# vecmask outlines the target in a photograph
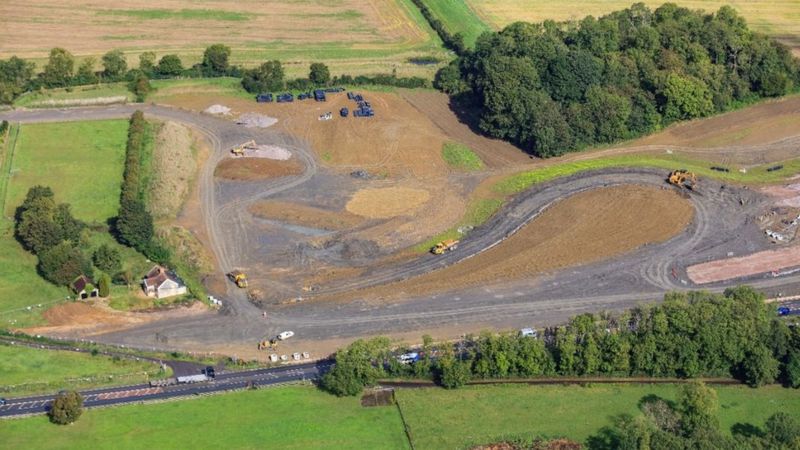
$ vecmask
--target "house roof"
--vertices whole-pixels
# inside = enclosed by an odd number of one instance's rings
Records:
[[[91,284],[91,280],[89,280],[85,275],[81,275],[75,279],[71,284],[72,289],[77,293],[84,291],[87,285]]]
[[[162,284],[168,280],[170,280],[183,287],[183,282],[174,272],[170,271],[162,266],[156,265],[148,272],[143,280],[144,285],[147,287],[159,288]]]

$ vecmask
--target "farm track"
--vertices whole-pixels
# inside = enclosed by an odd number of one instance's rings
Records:
[[[704,180],[700,193],[691,195],[696,217],[686,231],[666,242],[643,247],[623,256],[497,286],[483,286],[439,294],[382,300],[362,295],[375,286],[409,279],[478,255],[498,244],[531,221],[558,200],[597,187],[632,184],[664,187],[664,171],[643,169],[611,169],[577,174],[543,183],[520,194],[489,221],[466,236],[458,250],[439,257],[429,255],[398,265],[371,268],[361,277],[331,286],[315,294],[348,301],[317,301],[268,308],[270,320],[262,319],[260,310],[248,301],[243,291],[227,285],[223,311],[187,318],[163,320],[98,336],[98,341],[151,348],[155,335],[168,336],[168,346],[157,340],[159,348],[205,348],[251,344],[259,338],[292,328],[301,339],[312,341],[447,327],[461,327],[461,332],[484,326],[500,327],[527,324],[541,325],[558,322],[578,313],[627,308],[644,301],[658,300],[665,291],[692,288],[684,273],[688,265],[731,254],[746,254],[763,249],[768,245],[749,221],[768,203],[765,197],[753,191]],[[15,111],[0,113],[0,119],[21,122],[85,120],[125,117],[139,109],[152,116],[184,123],[199,130],[209,141],[213,151],[198,177],[205,225],[221,272],[256,262],[254,220],[247,209],[255,202],[304,184],[317,174],[317,166],[303,140],[270,130],[247,129],[223,119],[160,106],[130,105],[80,109]],[[221,185],[213,176],[216,164],[224,157],[228,148],[251,139],[264,144],[280,145],[292,151],[306,167],[301,175],[253,183],[246,196],[228,198],[220,193]],[[770,292],[799,293],[800,276],[789,277],[747,280],[750,284]],[[738,282],[712,284],[708,289],[718,291]],[[269,281],[280,287],[280,280]]]

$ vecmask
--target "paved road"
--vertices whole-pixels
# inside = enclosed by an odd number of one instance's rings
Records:
[[[162,387],[152,387],[146,384],[82,391],[84,405],[88,408],[166,399],[242,389],[250,384],[260,387],[267,387],[304,380],[315,380],[331,367],[332,362],[327,360],[283,367],[236,372],[219,373],[214,380],[209,382]],[[5,405],[0,406],[0,417],[6,417],[46,413],[55,396],[47,395],[9,399]]]
[[[647,246],[612,260],[575,267],[530,279],[485,286],[464,288],[452,293],[420,296],[404,295],[378,301],[365,295],[359,290],[374,285],[412,277],[475,255],[502,241],[559,199],[591,188],[626,183],[664,186],[664,171],[637,169],[613,169],[562,178],[538,185],[515,199],[482,228],[474,230],[456,251],[440,257],[427,255],[410,263],[368,271],[366,275],[333,287],[322,294],[347,293],[347,302],[307,302],[297,305],[270,308],[268,322],[261,317],[260,311],[245,298],[243,291],[230,287],[219,295],[227,301],[223,311],[182,319],[158,321],[135,328],[95,337],[98,341],[135,346],[177,349],[207,345],[253,345],[259,338],[291,328],[300,339],[317,340],[448,327],[466,329],[530,325],[540,326],[560,322],[575,314],[628,308],[645,301],[659,300],[666,291],[695,288],[685,275],[686,266],[732,255],[744,255],[770,247],[751,219],[769,203],[767,199],[758,193],[704,179],[700,194],[691,195],[696,214],[692,225],[683,233],[666,242]],[[0,119],[27,122],[97,119],[127,116],[139,108],[147,114],[181,122],[201,130],[215,150],[201,173],[200,186],[203,214],[214,252],[223,271],[251,263],[258,256],[252,250],[256,232],[250,225],[247,208],[251,202],[291,189],[313,178],[317,170],[306,143],[274,131],[243,128],[223,119],[165,107],[147,105],[1,112]],[[304,174],[251,185],[246,196],[223,196],[221,185],[213,180],[213,168],[230,147],[250,139],[288,147],[307,165]],[[800,274],[777,278],[758,277],[704,287],[715,292],[744,281],[772,294],[800,295]]]

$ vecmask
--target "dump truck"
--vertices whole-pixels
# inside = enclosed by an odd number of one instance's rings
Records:
[[[676,186],[692,190],[695,190],[697,186],[697,178],[695,174],[685,169],[679,169],[674,171],[669,175],[668,180],[669,183]]]
[[[438,243],[433,247],[431,248],[431,252],[436,255],[440,255],[446,252],[451,251],[456,249],[460,240],[450,239]]]
[[[251,149],[256,147],[256,142],[253,140],[251,140],[246,142],[231,149],[231,153],[236,156],[244,156],[244,153],[246,149]]]
[[[227,274],[230,279],[240,288],[247,288],[248,284],[246,275],[240,270],[236,270]]]

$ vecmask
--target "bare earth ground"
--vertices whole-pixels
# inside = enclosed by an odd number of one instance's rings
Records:
[[[334,211],[301,204],[287,202],[266,200],[255,204],[249,209],[252,213],[259,217],[287,222],[307,227],[328,230],[344,230],[354,228],[364,222],[364,218],[345,211]]]
[[[553,205],[532,222],[500,244],[476,256],[449,267],[409,280],[359,292],[364,298],[418,295],[451,290],[468,286],[489,285],[499,282],[529,278],[544,272],[605,259],[628,252],[640,246],[664,241],[682,231],[692,220],[693,212],[691,204],[670,189],[629,185],[590,190],[567,198]]]
[[[168,53],[176,53],[183,57],[187,66],[199,61],[206,45],[218,42],[230,45],[234,62],[250,66],[261,63],[269,57],[283,60],[290,72],[302,61],[302,71],[307,72],[308,60],[336,60],[335,70],[361,73],[371,67],[373,72],[391,72],[392,67],[400,66],[400,71],[417,72],[430,69],[406,63],[406,58],[425,52],[442,53],[433,45],[432,35],[411,18],[407,4],[388,0],[319,2],[267,0],[216,0],[197,2],[182,0],[139,0],[124,3],[86,0],[66,0],[55,2],[44,0],[7,0],[0,3],[0,59],[15,55],[27,58],[44,58],[52,47],[63,47],[80,56],[100,56],[108,50],[119,48],[125,50],[131,64],[136,64],[136,56],[143,51],[156,51],[160,57]]]
[[[215,176],[229,180],[240,181],[250,181],[301,174],[303,170],[303,166],[297,160],[293,159],[282,161],[263,158],[229,158],[222,161],[217,167],[215,171]]]
[[[788,248],[764,251],[745,256],[719,260],[692,266],[687,269],[688,275],[693,282],[699,284],[705,284],[722,281],[769,272],[777,272],[783,269],[800,266],[800,246],[796,245]]]

